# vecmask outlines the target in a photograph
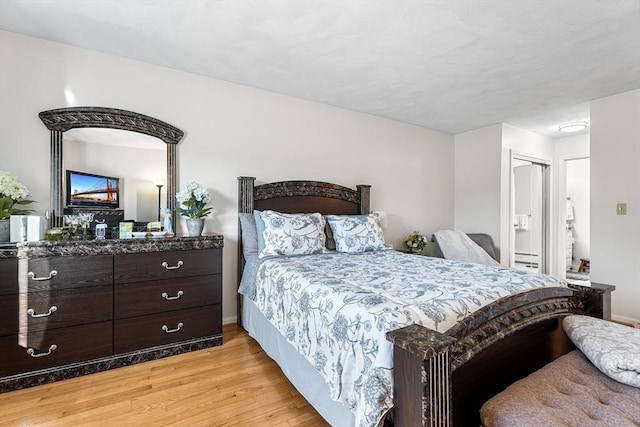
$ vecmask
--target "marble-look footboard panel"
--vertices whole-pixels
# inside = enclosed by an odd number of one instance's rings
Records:
[[[560,288],[541,288],[503,298],[480,309],[444,333],[437,332],[415,324],[387,333],[387,339],[394,344],[394,419],[401,425],[441,427],[456,425],[478,425],[476,418],[480,407],[474,399],[479,396],[482,403],[491,396],[482,396],[482,390],[487,384],[481,375],[494,369],[489,362],[484,361],[465,377],[463,382],[474,389],[474,398],[462,401],[456,399],[456,420],[453,407],[454,393],[453,373],[460,367],[473,360],[485,351],[491,354],[494,348],[500,348],[494,358],[506,357],[523,360],[534,355],[522,354],[517,351],[506,353],[500,344],[516,339],[514,349],[526,348],[524,341],[532,338],[531,334],[519,335],[518,331],[526,331],[547,321],[554,321],[572,312],[578,305],[572,289]],[[496,384],[501,384],[506,373],[499,370],[490,376],[490,389]],[[548,337],[544,335],[539,343],[541,349],[548,347]]]
[[[132,352],[76,363],[0,378],[0,393],[16,390],[67,379],[79,377],[85,375],[136,364],[198,350],[220,345],[222,344],[223,338],[221,334],[214,336],[185,341],[168,345],[154,347]]]

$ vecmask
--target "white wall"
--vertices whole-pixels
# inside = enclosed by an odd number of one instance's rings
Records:
[[[493,239],[496,246],[501,247],[500,209],[501,197],[500,191],[501,173],[501,154],[502,124],[498,124],[455,135],[455,162],[454,195],[455,199],[454,220],[454,228],[459,231],[489,233]]]
[[[611,284],[617,287],[612,296],[612,310],[614,317],[624,320],[640,321],[640,90],[634,90],[591,102],[591,258],[591,279],[595,282]],[[616,203],[627,203],[627,215],[616,215]]]
[[[0,154],[0,169],[16,174],[31,191],[38,203],[35,207],[40,214],[49,207],[49,132],[36,115],[41,111],[73,105],[114,107],[146,114],[167,122],[185,131],[185,136],[178,146],[178,186],[195,179],[211,191],[215,213],[206,223],[205,232],[217,232],[225,235],[223,314],[225,321],[232,321],[236,313],[237,176],[256,176],[259,182],[294,179],[309,179],[333,182],[351,187],[360,184],[372,184],[371,209],[387,211],[388,217],[387,238],[398,247],[408,233],[416,229],[428,234],[439,229],[453,227],[453,165],[454,147],[452,135],[398,122],[113,56],[7,32],[0,31]],[[121,168],[137,168],[139,159],[121,159]],[[75,103],[68,103],[64,92],[73,94]],[[185,228],[179,220],[178,230]]]

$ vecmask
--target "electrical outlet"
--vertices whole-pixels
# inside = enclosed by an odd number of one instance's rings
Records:
[[[616,211],[617,215],[626,215],[627,213],[627,204],[625,203],[618,203],[616,207]]]

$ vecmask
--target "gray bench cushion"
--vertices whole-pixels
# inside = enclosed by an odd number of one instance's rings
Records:
[[[640,425],[640,389],[617,382],[603,374],[589,362],[579,350],[575,350],[561,357],[525,378],[513,384],[484,404],[481,410],[481,417],[484,427],[538,427],[565,426],[586,427],[635,426]]]

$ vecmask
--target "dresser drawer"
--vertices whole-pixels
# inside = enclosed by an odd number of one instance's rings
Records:
[[[112,285],[105,286],[80,288],[57,291],[45,291],[26,293],[16,295],[0,296],[0,336],[41,330],[49,328],[55,328],[112,320],[113,296]]]
[[[86,360],[112,355],[112,322],[102,322],[93,324],[19,334],[0,338],[0,376],[3,376]]]
[[[0,295],[5,295],[9,294],[18,293],[18,259],[0,259]]]
[[[113,284],[113,255],[97,255],[95,256],[77,256],[47,257],[19,260],[19,266],[20,288],[21,292],[62,289],[109,284]]]
[[[222,249],[208,249],[205,250],[173,251],[114,255],[114,283],[121,283],[187,277],[222,273]]]
[[[18,313],[19,309],[19,294],[14,294],[10,295],[0,295],[0,336],[10,335],[14,335],[18,333],[19,315]]]
[[[140,282],[115,285],[114,294],[114,318],[121,318],[137,316],[221,303],[222,297],[222,274],[202,276],[174,279],[168,279],[150,282]]]
[[[114,331],[114,352],[120,353],[197,338],[221,334],[222,330],[221,319],[221,304],[195,308],[158,314],[115,320]]]

